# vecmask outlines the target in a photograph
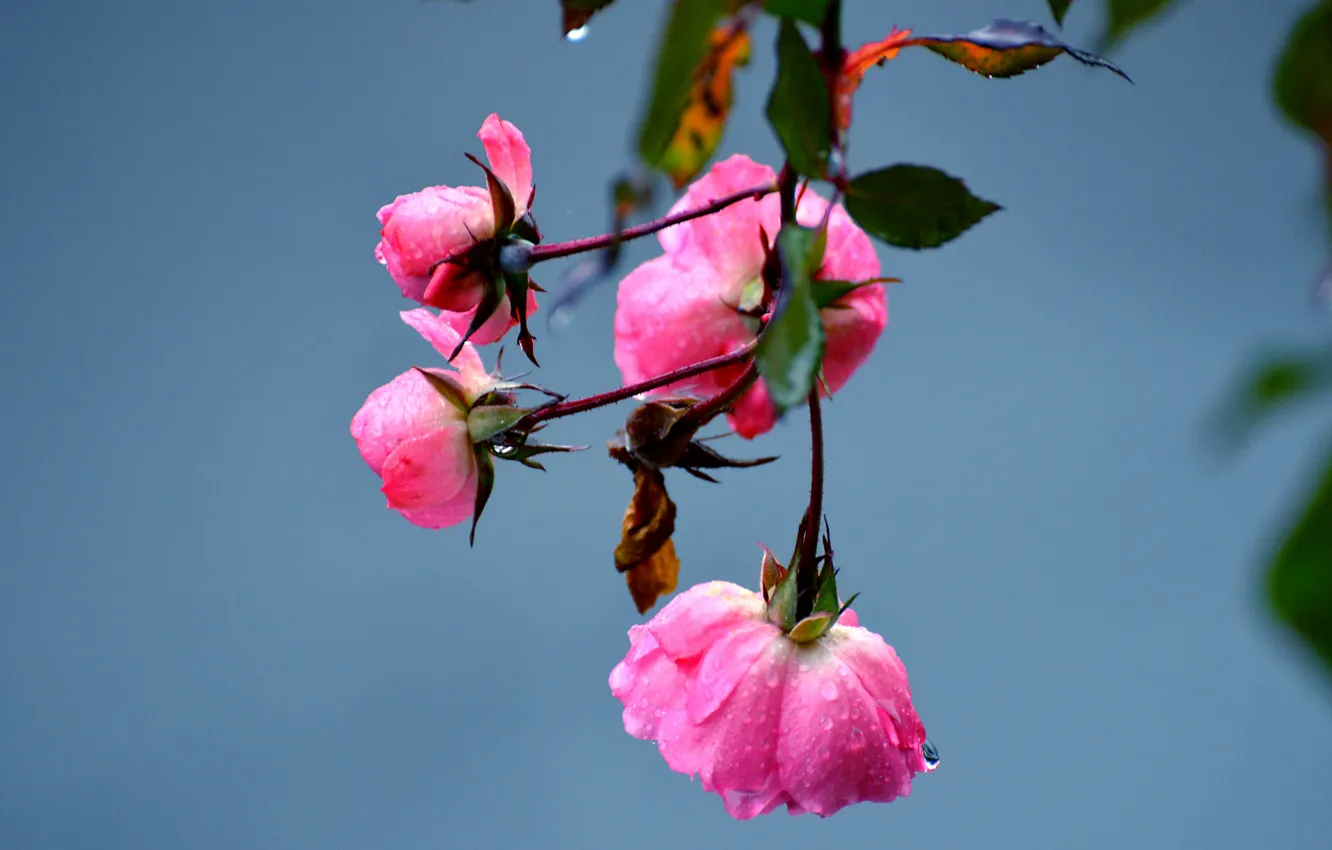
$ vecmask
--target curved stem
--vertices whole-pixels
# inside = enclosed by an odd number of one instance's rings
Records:
[[[660,219],[613,233],[564,242],[533,246],[529,256],[532,264],[580,253],[605,249],[619,243],[655,233],[667,227],[717,212],[735,203],[748,199],[757,200],[777,190],[777,185],[769,184],[737,192],[714,201],[702,207],[666,216]]]
[[[756,364],[751,362],[742,374],[726,388],[716,395],[696,405],[681,417],[678,427],[688,426],[701,429],[723,412],[758,380],[759,376]]]
[[[540,422],[584,412],[631,398],[641,393],[664,386],[670,383],[743,361],[752,355],[757,342],[752,342],[735,351],[691,364],[644,381],[579,399],[563,401],[537,409],[514,425],[515,429],[529,429]]]

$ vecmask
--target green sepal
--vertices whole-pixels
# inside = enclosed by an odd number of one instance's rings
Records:
[[[506,233],[513,226],[516,216],[516,204],[508,187],[494,174],[492,170],[469,152],[466,157],[485,171],[493,211],[495,226],[495,233],[500,234]]]
[[[767,611],[769,621],[781,628],[783,632],[788,632],[796,625],[797,592],[796,571],[794,563],[778,583],[769,601]]]
[[[838,610],[829,627],[836,624],[842,615],[851,605],[860,594],[857,592],[847,599]]]
[[[780,563],[772,552],[765,546],[760,544],[764,553],[761,565],[761,593],[766,605],[770,600],[771,590],[779,584],[787,575],[787,570]]]
[[[540,366],[534,354],[534,338],[528,327],[527,304],[528,289],[534,287],[527,272],[506,274],[504,278],[504,284],[510,303],[511,317],[518,322],[519,327],[518,344],[533,365]]]
[[[540,244],[542,235],[530,210],[514,222],[511,228],[512,234],[533,244]]]
[[[448,358],[450,362],[461,352],[463,346],[477,330],[485,324],[497,310],[505,293],[503,276],[495,275],[487,285],[473,317],[465,333]]]
[[[468,404],[463,390],[452,378],[421,367],[412,367],[448,402],[465,415],[468,411]]]
[[[532,410],[507,405],[477,404],[468,414],[468,430],[473,443],[480,443],[506,431],[529,414]]]
[[[812,611],[830,614],[837,614],[839,606],[839,600],[836,587],[836,570],[832,565],[832,558],[825,554],[818,578],[818,585]]]
[[[471,529],[469,536],[469,546],[474,546],[477,524],[490,497],[494,483],[494,465],[490,455],[485,446],[476,446],[474,452],[477,468],[477,488],[475,497]]]
[[[791,628],[787,635],[791,639],[800,643],[805,643],[813,641],[823,636],[833,624],[836,614],[827,612],[817,612],[805,618]]]
[[[852,292],[863,287],[879,283],[899,283],[900,279],[890,278],[877,278],[863,281],[829,280],[814,280],[811,284],[811,292],[816,306],[820,309],[831,307]]]

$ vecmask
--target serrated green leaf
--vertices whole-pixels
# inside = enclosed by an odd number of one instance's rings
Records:
[[[826,83],[816,59],[793,22],[783,17],[777,44],[779,69],[767,106],[767,117],[784,149],[792,169],[799,174],[818,179],[826,175],[828,158],[832,143],[830,101]]]
[[[670,15],[658,48],[652,94],[639,128],[639,152],[645,164],[654,168],[658,167],[679,125],[680,119],[687,105],[694,72],[708,53],[712,28],[726,12],[726,4],[720,0],[678,0],[671,5]]]
[[[1101,51],[1108,50],[1125,37],[1134,29],[1149,22],[1176,4],[1177,0],[1107,0],[1105,29],[1097,41],[1097,49]]]
[[[905,164],[899,164],[862,174],[852,180],[846,191],[846,210],[861,227],[890,245],[916,250],[940,246],[954,239],[992,213],[1001,209],[997,204],[975,197],[961,180],[933,167]]]
[[[1285,537],[1268,570],[1267,581],[1270,600],[1279,618],[1299,635],[1322,660],[1332,675],[1332,454],[1325,460],[1322,478],[1302,513]]]
[[[1325,0],[1318,3],[1302,15],[1292,28],[1279,59],[1274,79],[1274,93],[1277,104],[1287,119],[1304,129],[1317,133],[1328,143],[1332,145],[1332,2]]]
[[[914,37],[903,41],[900,46],[922,46],[974,72],[989,77],[1006,78],[1016,76],[1046,64],[1061,55],[1066,55],[1087,66],[1107,69],[1131,82],[1126,73],[1117,66],[1091,53],[1066,44],[1039,25],[1031,22],[1007,19],[998,19],[984,27],[966,34]]]
[[[807,262],[814,240],[814,230],[789,223],[779,233],[778,244],[783,270],[783,278],[772,318],[764,330],[756,348],[755,361],[775,407],[781,411],[804,402],[812,388],[822,360],[825,337],[821,316],[812,296]]]
[[[1048,0],[1048,5],[1057,25],[1062,26],[1062,22],[1073,0]]]
[[[766,12],[774,16],[799,20],[817,26],[822,23],[829,0],[764,0],[763,7]]]

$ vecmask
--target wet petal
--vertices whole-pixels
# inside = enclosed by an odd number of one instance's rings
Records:
[[[382,466],[383,488],[390,507],[401,510],[419,509],[446,503],[477,475],[472,445],[465,420],[455,420],[428,434],[403,441],[390,453]]]
[[[381,474],[385,461],[393,450],[402,442],[428,434],[446,426],[450,421],[461,421],[462,414],[442,397],[422,376],[413,370],[400,374],[389,383],[374,390],[351,421],[351,433],[365,461],[377,475]]]
[[[532,188],[532,173],[530,149],[520,131],[511,123],[492,113],[485,120],[478,134],[493,172],[505,184],[513,198],[516,210],[515,217],[520,218],[526,211]]]

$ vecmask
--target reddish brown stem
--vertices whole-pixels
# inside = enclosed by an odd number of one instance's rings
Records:
[[[704,427],[718,415],[722,413],[758,380],[759,376],[756,364],[751,362],[743,373],[730,385],[715,396],[697,404],[681,417],[679,426],[690,425],[696,428]]]
[[[531,264],[585,252],[607,249],[616,244],[654,233],[667,227],[717,212],[735,203],[748,199],[757,200],[777,190],[777,185],[770,184],[737,192],[714,201],[702,207],[666,216],[660,219],[613,233],[564,242],[533,246],[529,255]]]
[[[797,566],[797,618],[802,619],[811,613],[817,592],[817,547],[822,518],[823,484],[824,472],[823,433],[819,389],[817,382],[808,396],[811,438],[811,480],[809,506],[806,513],[802,539],[802,548]]]
[[[670,383],[741,362],[752,356],[756,341],[727,354],[711,358],[674,370],[644,381],[579,399],[564,401],[535,410],[514,426],[517,430],[529,429],[540,422],[584,412],[631,398],[641,393],[664,386]]]

